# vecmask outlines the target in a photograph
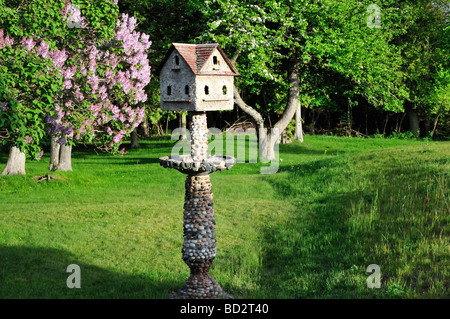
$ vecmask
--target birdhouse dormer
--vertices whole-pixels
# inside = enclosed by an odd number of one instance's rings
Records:
[[[233,109],[233,98],[234,76],[239,75],[237,70],[232,63],[226,56],[218,44],[180,44],[174,43],[169,50],[163,60],[158,70],[160,79],[161,101],[161,107],[163,110],[188,111],[206,111],[229,110]]]

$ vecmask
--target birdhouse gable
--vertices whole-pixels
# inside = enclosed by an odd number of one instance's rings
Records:
[[[230,68],[226,61],[228,60],[216,47],[210,54],[201,67],[198,73],[200,75],[234,75],[234,71]]]
[[[176,72],[181,70],[188,71],[191,69],[189,65],[187,63],[183,56],[179,51],[175,49],[169,54],[164,65],[163,64],[160,73],[160,75],[162,70],[167,73],[172,71]]]

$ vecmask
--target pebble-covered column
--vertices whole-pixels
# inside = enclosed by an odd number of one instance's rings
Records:
[[[204,161],[207,157],[208,141],[208,137],[207,118],[205,112],[200,112],[198,113],[193,113],[191,116],[190,127],[189,127],[191,138],[191,156],[194,162],[200,162]]]
[[[190,276],[183,287],[171,295],[172,298],[193,299],[202,298],[232,298],[232,296],[224,292],[215,279],[209,274],[209,270],[213,262],[216,255],[216,245],[215,224],[213,204],[213,197],[209,173],[203,174],[193,172],[187,175],[185,185],[184,222],[184,241],[182,251],[182,258],[189,267],[191,272]],[[190,125],[191,143],[191,156],[196,163],[206,160],[208,146],[206,113],[194,113],[191,117]]]
[[[184,241],[182,251],[182,257],[184,261],[189,267],[191,272],[190,276],[183,287],[172,297],[189,299],[230,298],[231,296],[223,291],[221,287],[215,279],[209,274],[209,270],[213,262],[216,255],[215,222],[211,186],[209,175],[203,176],[187,176],[185,186],[186,190],[184,210]]]
[[[215,258],[216,252],[215,225],[211,184],[209,175],[203,176],[187,176],[185,184],[184,225],[184,243],[182,251],[183,255],[183,260],[187,263],[190,268],[209,268]]]

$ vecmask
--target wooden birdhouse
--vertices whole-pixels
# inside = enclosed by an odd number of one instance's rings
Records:
[[[159,72],[161,96],[161,107],[163,110],[182,111],[206,111],[229,110],[233,110],[233,98],[234,76],[239,75],[237,70],[217,43],[211,44],[183,44],[173,43],[169,50],[162,61],[157,73]]]

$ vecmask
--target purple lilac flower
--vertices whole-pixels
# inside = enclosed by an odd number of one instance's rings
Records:
[[[82,101],[84,100],[84,96],[82,92],[79,90],[78,89],[75,93],[75,97],[80,100]]]
[[[75,73],[77,68],[76,66],[72,66],[72,67],[65,69],[62,70],[61,73],[63,77],[67,80],[68,80],[72,79]]]
[[[63,17],[67,17],[67,15],[69,11],[69,10],[71,7],[71,2],[68,2],[62,11],[62,13]]]
[[[54,66],[61,69],[67,59],[69,57],[64,48],[61,52],[57,49],[52,51],[49,54],[49,56],[52,60]],[[48,49],[48,44],[47,47]],[[76,66],[75,69],[76,71]]]
[[[101,115],[103,125],[104,124],[108,123],[111,119],[107,114],[103,113]]]
[[[80,73],[85,76],[87,75],[87,71],[84,63],[82,63],[81,66]]]
[[[144,34],[141,35],[141,40],[144,45],[144,48],[147,49],[151,46],[152,42],[150,41],[149,40],[149,36],[150,35],[142,33]]]
[[[44,152],[42,149],[39,153],[37,158],[35,159],[39,161],[42,157]]]
[[[6,101],[1,104],[2,111],[5,111],[7,106],[8,105]]]
[[[107,81],[111,81],[114,77],[114,72],[108,68],[108,69],[105,70],[105,76],[107,80]]]
[[[92,90],[91,94],[95,94],[95,93],[98,88],[99,82],[99,78],[95,75],[90,75],[92,76],[88,76],[88,81],[91,86]]]
[[[51,44],[44,42],[46,41],[41,40],[41,42],[38,48],[36,53],[37,55],[42,57],[47,58],[49,57],[49,51],[48,53],[49,45]]]
[[[24,139],[25,143],[27,143],[27,144],[31,142],[32,138],[33,137],[26,137],[28,138]]]
[[[98,92],[101,94],[106,93],[107,89],[105,85],[102,85],[99,90]]]
[[[73,127],[69,124],[61,130],[61,133],[67,136],[71,134],[73,131]]]
[[[81,15],[81,10],[75,5],[70,5],[69,10],[70,8],[70,14],[67,21],[67,26],[70,28],[82,28],[86,27],[85,19]]]
[[[120,131],[120,132],[113,137],[113,142],[116,143],[120,142],[122,139],[124,135],[123,130]]]
[[[9,36],[8,34],[5,38],[5,44],[11,46],[14,44],[14,39],[13,37],[9,37]]]
[[[56,123],[56,121],[52,116],[48,115],[45,117],[45,119],[47,124],[48,124],[52,125]]]
[[[73,86],[71,80],[65,80],[63,83],[64,90],[65,89],[71,89]]]
[[[35,40],[34,42],[32,37],[29,38],[23,37],[22,37],[22,46],[26,47],[28,51],[29,50],[30,50],[34,48],[36,44]]]
[[[9,37],[9,35],[4,36],[4,30],[2,29],[0,29],[0,49],[5,47],[6,46],[12,46],[14,43],[14,39],[13,37]]]
[[[89,54],[89,71],[94,72],[96,69],[96,62],[97,56],[99,52],[97,48],[94,46],[93,46],[90,51]]]

